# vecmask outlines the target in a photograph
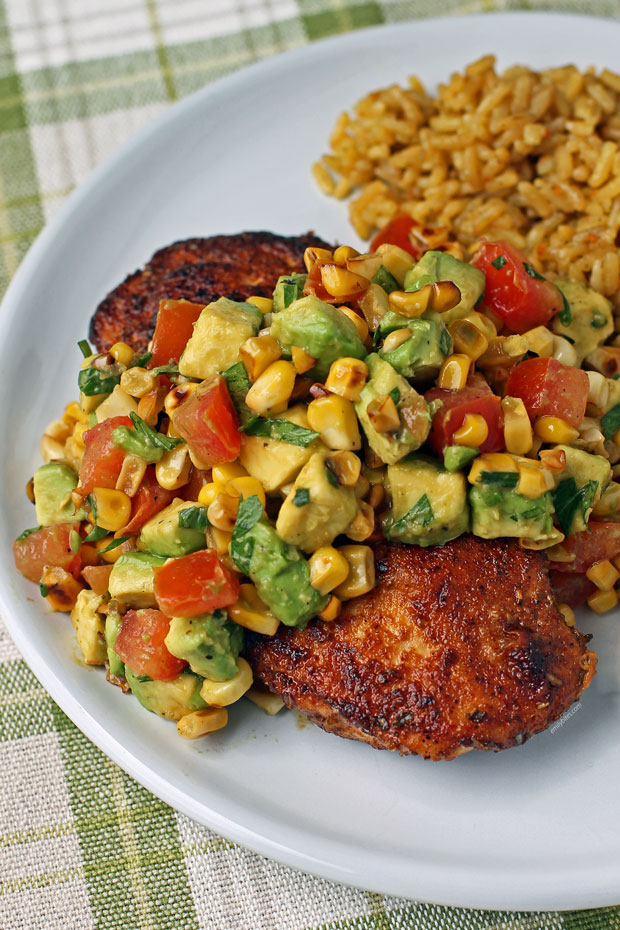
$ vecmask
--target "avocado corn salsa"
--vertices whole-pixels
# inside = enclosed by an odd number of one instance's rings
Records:
[[[598,614],[616,606],[620,540],[620,344],[608,299],[579,283],[547,280],[507,242],[482,242],[470,264],[443,250],[418,255],[389,241],[389,231],[375,251],[306,249],[306,273],[280,277],[270,300],[259,296],[240,303],[223,297],[206,306],[175,300],[161,300],[150,352],[139,358],[125,342],[94,355],[86,341],[78,343],[84,356],[78,375],[79,395],[47,429],[40,444],[44,462],[26,489],[36,508],[37,528],[26,530],[13,544],[17,568],[39,588],[53,610],[69,611],[85,663],[106,666],[108,681],[134,694],[147,709],[175,721],[181,737],[196,738],[227,725],[227,707],[245,696],[268,713],[278,712],[283,702],[256,683],[242,653],[246,634],[274,635],[280,624],[302,628],[313,618],[333,623],[347,600],[368,593],[376,583],[372,542],[383,536],[396,542],[420,546],[442,545],[467,531],[484,538],[516,537],[524,548],[546,550],[564,618],[574,624],[573,607],[586,601]]]

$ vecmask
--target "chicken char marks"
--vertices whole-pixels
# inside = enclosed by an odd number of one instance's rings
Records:
[[[236,300],[244,300],[251,296],[270,296],[279,275],[303,271],[303,253],[308,246],[329,248],[327,243],[310,233],[297,237],[285,237],[266,232],[245,232],[235,235],[223,235],[179,241],[156,252],[144,268],[131,274],[100,303],[91,319],[89,336],[98,351],[106,351],[114,342],[123,341],[139,352],[144,352],[152,336],[160,298],[183,299],[206,304],[223,296]]]
[[[374,546],[379,580],[374,591],[345,603],[341,617],[331,624],[313,620],[304,631],[282,627],[274,637],[257,640],[247,652],[255,673],[288,704],[329,732],[406,754],[415,753],[432,760],[451,759],[470,748],[498,750],[522,743],[557,719],[588,685],[595,671],[596,656],[585,648],[585,637],[565,624],[552,595],[544,555],[521,549],[515,539],[485,540],[467,534],[445,545],[425,549],[383,542]]]

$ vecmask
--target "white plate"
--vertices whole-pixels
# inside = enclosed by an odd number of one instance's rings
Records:
[[[567,63],[617,67],[620,22],[537,14],[500,14],[417,22],[359,32],[304,48],[239,72],[172,107],[89,179],[39,238],[14,279],[0,315],[0,362],[6,394],[0,412],[3,533],[1,538],[0,605],[12,635],[36,675],[67,714],[106,753],[163,800],[221,834],[280,861],[338,881],[435,903],[494,908],[529,909],[592,907],[620,901],[619,705],[620,631],[617,616],[587,619],[600,657],[599,674],[566,723],[507,753],[471,753],[450,764],[434,764],[377,751],[298,724],[293,713],[269,719],[252,707],[235,708],[229,728],[197,745],[179,740],[172,725],[144,711],[137,702],[106,684],[102,671],[80,667],[68,617],[44,612],[35,590],[12,569],[11,540],[35,519],[22,489],[37,463],[38,438],[44,426],[74,394],[79,340],[98,299],[160,246],[182,237],[265,228],[290,235],[313,228],[328,240],[353,241],[344,205],[318,194],[309,176],[310,164],[322,151],[336,115],[366,91],[419,73],[430,87],[481,54],[496,50],[501,68],[517,61],[540,67]]]

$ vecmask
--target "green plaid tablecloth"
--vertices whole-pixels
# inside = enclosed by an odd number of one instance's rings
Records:
[[[282,867],[225,841],[162,804],[101,754],[61,712],[25,665],[0,622],[0,930],[78,930],[112,928],[120,930],[408,930],[519,928],[585,930],[620,928],[620,907],[575,913],[526,914],[488,913],[414,904],[340,886]],[[37,234],[69,194],[104,157],[170,103],[222,75],[254,61],[332,34],[381,23],[438,15],[506,9],[551,9],[620,17],[620,0],[506,0],[212,0],[0,0],[0,294]]]

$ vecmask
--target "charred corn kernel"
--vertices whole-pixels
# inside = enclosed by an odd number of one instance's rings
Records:
[[[478,367],[482,369],[491,368],[504,365],[525,354],[528,350],[527,340],[521,335],[515,335],[506,337],[500,336],[490,337],[488,349],[477,361]]]
[[[357,455],[350,451],[343,451],[332,452],[326,459],[326,465],[330,469],[337,479],[340,486],[348,488],[355,487],[360,477],[361,469],[361,461]]]
[[[571,627],[574,627],[576,618],[573,609],[567,604],[560,603],[562,604],[558,604],[558,609],[564,618],[566,624]]]
[[[96,487],[93,492],[96,505],[97,524],[103,528],[112,532],[116,532],[128,523],[131,513],[131,499],[122,491],[114,489]]]
[[[608,560],[603,560],[596,563],[586,570],[586,575],[601,591],[610,591],[614,586],[620,577],[620,573],[612,563]]]
[[[207,540],[208,548],[211,548],[215,550],[218,556],[226,555],[229,551],[229,547],[232,537],[232,533],[227,531],[221,530],[213,526],[207,527]]]
[[[349,450],[354,451],[361,448],[361,439],[357,417],[352,402],[347,399],[335,394],[330,394],[324,397],[317,398],[308,405],[307,412],[308,422],[311,429],[320,433],[322,439],[329,448],[335,450]]]
[[[367,364],[362,360],[350,357],[341,357],[332,363],[324,387],[330,392],[354,402],[358,401],[362,390],[367,380],[369,370]]]
[[[363,296],[358,301],[358,305],[363,314],[365,319],[372,331],[376,330],[389,307],[388,294],[377,284],[371,283]]]
[[[349,563],[343,554],[332,546],[323,546],[316,550],[309,559],[310,577],[310,583],[321,595],[325,595],[346,581],[350,570]]]
[[[279,621],[270,612],[260,597],[254,585],[247,583],[240,585],[240,594],[237,602],[227,608],[230,618],[243,627],[264,635],[274,635],[279,625]]]
[[[329,262],[333,260],[333,254],[330,250],[316,247],[307,247],[304,253],[304,262],[306,269],[309,273],[317,262]]]
[[[620,512],[620,486],[619,482],[611,481],[599,499],[594,506],[593,513],[596,516],[608,516]]]
[[[358,512],[348,527],[345,531],[345,535],[356,542],[362,542],[368,539],[374,531],[375,527],[375,514],[374,510],[370,504],[362,500],[358,501]]]
[[[65,445],[64,441],[57,440],[46,434],[41,437],[40,444],[40,453],[44,463],[47,464],[50,462],[63,459],[65,454]]]
[[[239,357],[243,364],[250,380],[254,382],[270,365],[281,357],[281,348],[275,338],[268,334],[248,338],[239,349]]]
[[[441,367],[437,381],[437,385],[441,388],[449,390],[461,390],[465,387],[471,364],[471,360],[468,356],[461,354],[453,354],[444,361]]]
[[[602,414],[607,406],[609,395],[609,385],[607,379],[600,372],[592,371],[586,372],[589,381],[588,404],[595,408],[597,414]]]
[[[34,482],[32,477],[26,484],[25,489],[27,498],[29,499],[31,503],[35,504],[34,487]],[[76,507],[77,510],[81,505],[81,495],[79,498],[79,502]],[[73,496],[74,492],[72,492],[72,496],[75,505],[75,499]]]
[[[139,366],[135,366],[128,369],[121,374],[120,384],[122,389],[128,394],[135,398],[141,398],[151,391],[155,390],[159,383],[159,376],[155,372]]]
[[[354,488],[354,492],[357,499],[360,500],[366,497],[370,490],[370,483],[364,474],[362,473],[359,478]]]
[[[363,293],[368,286],[369,282],[366,278],[332,262],[328,262],[320,265],[320,269],[321,279],[323,286],[330,296],[337,298],[352,298]]]
[[[117,342],[112,345],[109,350],[109,353],[114,359],[118,363],[125,366],[129,366],[134,358],[134,351],[127,343],[121,342]]]
[[[524,455],[531,449],[533,436],[531,422],[522,399],[507,396],[502,399],[501,404],[504,420],[504,440],[507,451],[517,455]]]
[[[341,546],[338,551],[344,556],[349,565],[349,573],[345,581],[340,584],[334,591],[335,596],[344,600],[366,593],[375,587],[375,565],[373,552],[370,547],[356,544]]]
[[[65,570],[55,566],[45,566],[43,570],[40,583],[42,592],[53,611],[68,612],[72,610],[77,600],[78,595],[84,586]]]
[[[85,447],[84,433],[90,429],[90,424],[82,422],[77,422],[74,427],[72,435],[74,442],[78,444],[83,450]]]
[[[234,497],[221,491],[207,508],[207,516],[210,524],[219,529],[228,532],[233,531],[236,520],[239,503],[239,497]]]
[[[395,277],[401,287],[404,285],[404,280],[407,273],[413,266],[415,261],[412,255],[403,249],[395,245],[388,243],[383,243],[378,247],[376,251],[381,257],[381,262],[386,269]]]
[[[223,707],[211,707],[192,712],[180,718],[177,723],[177,731],[180,736],[185,739],[197,739],[210,733],[222,729],[227,725],[228,719],[228,711]]]
[[[559,417],[551,416],[542,416],[537,419],[534,424],[534,432],[543,442],[569,444],[579,436],[579,431],[573,427],[567,422]]]
[[[325,622],[332,622],[338,617],[342,609],[342,601],[334,595],[331,595],[327,604],[319,613],[317,616]]]
[[[543,550],[550,550],[555,547],[565,540],[564,534],[554,526],[545,539],[537,539],[524,537],[519,539],[520,548],[538,551]]]
[[[351,246],[343,245],[336,248],[333,253],[333,259],[337,264],[341,264],[352,258],[358,257],[360,253],[356,249]]]
[[[388,296],[388,300],[389,308],[394,312],[402,316],[409,318],[416,318],[420,316],[429,308],[431,295],[431,288],[428,286],[414,292],[396,291],[392,291]]]
[[[443,313],[457,306],[461,300],[461,294],[460,290],[456,284],[450,281],[440,281],[430,285],[431,293],[430,308],[438,313]]]
[[[383,353],[388,353],[395,350],[407,341],[412,335],[412,330],[406,327],[394,331],[388,334],[384,340]]]
[[[291,349],[292,361],[295,369],[298,374],[303,374],[314,366],[317,360],[311,356],[301,347],[293,346]]]
[[[378,271],[381,266],[381,257],[373,253],[367,253],[361,255],[357,254],[347,257],[345,261],[346,267],[351,271],[360,275],[370,281]]]
[[[292,362],[280,360],[271,363],[253,383],[245,398],[246,403],[253,413],[260,415],[283,413],[286,409],[295,384],[296,372]]]
[[[398,431],[401,425],[399,412],[392,397],[386,394],[373,399],[367,406],[366,412],[373,427],[376,431],[381,433]]]
[[[565,338],[554,334],[553,341],[553,348],[552,357],[564,364],[570,366],[575,366],[577,363],[577,355],[574,346]]]
[[[461,318],[471,323],[482,333],[486,336],[487,340],[497,336],[497,329],[492,320],[491,320],[485,315],[475,310],[472,310],[467,315]]]
[[[224,489],[226,483],[213,481],[206,484],[200,489],[198,496],[198,502],[208,507]]]
[[[488,437],[488,425],[486,420],[481,414],[466,413],[462,426],[453,433],[452,442],[458,445],[466,446],[474,448],[478,448],[485,442]]]
[[[475,325],[467,320],[456,320],[448,325],[447,329],[453,340],[455,352],[467,355],[473,362],[485,353],[488,347],[488,338]]]
[[[484,453],[474,460],[468,475],[468,481],[475,485],[483,472],[518,472],[517,464],[515,460],[511,455],[504,453]]]
[[[155,474],[158,485],[167,490],[175,490],[182,487],[188,482],[192,463],[189,454],[188,446],[184,444],[165,452],[160,460],[155,465]]]
[[[154,427],[157,423],[158,418],[164,406],[167,395],[167,387],[161,386],[151,391],[139,399],[137,411],[139,416],[150,426]],[[177,390],[181,387],[190,386],[184,384],[178,386]],[[190,385],[195,389],[196,385]]]
[[[72,401],[66,405],[63,415],[63,418],[69,426],[73,426],[73,422],[83,422],[88,423],[89,419],[88,415],[81,408],[77,401]]]
[[[253,296],[246,298],[246,302],[256,306],[264,315],[273,311],[273,300],[271,299],[259,296]]]
[[[215,465],[212,470],[212,479],[213,483],[219,483],[223,485],[236,478],[246,477],[248,474],[247,470],[238,462],[224,463],[219,465]]]
[[[373,509],[376,510],[381,506],[385,499],[385,487],[381,484],[376,484],[372,486],[368,500],[368,502]]]
[[[176,386],[166,394],[164,402],[164,408],[167,415],[171,417],[173,412],[193,394],[198,385],[192,382],[186,382]]]
[[[248,475],[234,478],[233,478],[226,483],[225,489],[225,493],[235,498],[246,499],[252,496],[257,496],[264,508],[266,504],[266,495],[262,484],[257,478]]]
[[[54,439],[64,442],[75,428],[75,424],[67,424],[64,419],[56,419],[47,424],[44,434]]]
[[[253,676],[251,668],[245,659],[237,658],[238,670],[233,678],[222,681],[217,681],[205,679],[201,687],[200,695],[206,703],[215,707],[225,707],[237,702],[249,689],[253,682]]]
[[[596,613],[600,614],[612,609],[618,604],[618,594],[614,588],[608,591],[598,590],[587,599],[588,606]]]
[[[264,712],[271,716],[275,715],[285,707],[284,701],[279,696],[267,691],[264,691],[257,687],[253,687],[243,696],[251,701]]]
[[[554,334],[547,327],[540,325],[524,333],[523,336],[527,342],[529,351],[533,352],[540,357],[549,357],[553,354],[554,346]]]
[[[361,341],[365,343],[369,335],[369,328],[366,320],[350,308],[346,306],[341,306],[337,308],[343,313],[354,323]]]
[[[131,454],[127,454],[124,459],[122,467],[116,483],[116,489],[123,492],[130,498],[135,496],[140,486],[146,472],[147,464],[143,459],[138,456]]]
[[[549,490],[545,475],[542,469],[532,464],[523,462],[519,462],[518,467],[519,475],[519,479],[517,487],[517,492],[528,499],[536,499]]]

